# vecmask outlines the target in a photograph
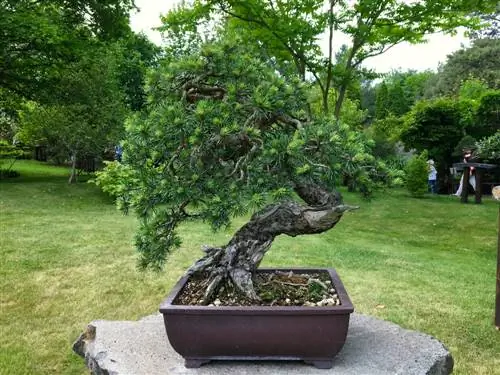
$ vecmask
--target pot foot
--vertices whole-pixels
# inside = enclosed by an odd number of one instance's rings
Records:
[[[305,363],[314,366],[315,368],[322,369],[331,369],[333,366],[333,360],[304,360]]]
[[[185,364],[184,364],[186,368],[198,368],[202,366],[202,365],[210,362],[212,360],[206,359],[185,359]]]

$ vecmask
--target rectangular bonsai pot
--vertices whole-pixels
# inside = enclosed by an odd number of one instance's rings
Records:
[[[346,340],[350,315],[353,311],[353,306],[347,293],[335,270],[326,268],[312,269],[281,268],[277,269],[263,268],[257,272],[290,271],[302,273],[328,272],[341,302],[340,306],[206,306],[178,305],[172,304],[188,281],[187,277],[181,278],[167,298],[161,304],[160,311],[163,315],[168,338],[171,345],[185,360],[185,367],[198,367],[212,360],[302,360],[319,368],[331,368],[334,356],[340,351]]]

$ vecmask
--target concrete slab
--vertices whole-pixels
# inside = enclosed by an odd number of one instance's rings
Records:
[[[453,360],[448,350],[437,339],[422,333],[403,329],[395,324],[372,317],[354,313],[351,318],[348,336],[345,346],[335,359],[333,369],[321,370],[300,362],[287,361],[281,362],[255,361],[215,361],[196,369],[187,369],[181,356],[174,351],[168,342],[161,314],[149,316],[138,321],[109,321],[99,320],[91,322],[88,328],[75,343],[73,349],[84,358],[93,375],[246,375],[254,374],[281,375],[333,374],[338,375],[446,375],[452,372]]]

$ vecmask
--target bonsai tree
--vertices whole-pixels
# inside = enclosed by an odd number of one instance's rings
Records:
[[[116,196],[119,205],[125,212],[131,208],[138,214],[141,223],[136,242],[142,268],[162,268],[169,252],[181,243],[176,229],[183,221],[197,219],[207,222],[215,229],[228,225],[233,217],[252,211],[251,219],[237,231],[228,243],[219,247],[205,246],[203,256],[187,272],[191,275],[201,275],[207,280],[203,303],[208,304],[220,286],[229,281],[250,300],[260,300],[253,286],[253,275],[276,237],[281,234],[292,236],[325,232],[335,226],[345,212],[356,207],[343,204],[341,195],[334,188],[341,174],[342,165],[368,165],[373,162],[368,146],[346,126],[329,116],[307,119],[306,86],[297,78],[280,75],[268,64],[250,53],[238,43],[226,40],[204,45],[195,53],[164,62],[159,69],[150,74],[148,87],[149,103],[147,110],[130,118],[127,123],[122,162],[113,162],[97,178],[97,183]],[[372,168],[359,168],[368,171],[361,178],[367,179]]]

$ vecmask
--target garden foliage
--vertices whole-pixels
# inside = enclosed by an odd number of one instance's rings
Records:
[[[414,155],[408,162],[406,168],[406,186],[411,195],[415,197],[421,197],[427,192],[428,188],[428,164],[427,166],[428,153],[425,151],[418,155]]]

